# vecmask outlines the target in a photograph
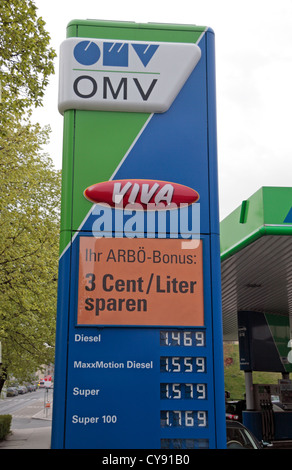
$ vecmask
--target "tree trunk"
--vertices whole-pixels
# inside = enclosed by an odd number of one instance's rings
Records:
[[[7,368],[5,367],[1,367],[0,370],[0,394],[1,392],[5,382],[7,379]]]

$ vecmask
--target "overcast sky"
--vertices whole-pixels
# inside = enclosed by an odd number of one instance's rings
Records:
[[[51,36],[51,44],[59,53],[59,46],[66,37],[66,25],[73,19],[91,19],[145,22],[193,24],[210,27],[215,31],[216,52],[218,163],[219,169],[219,196],[220,218],[222,219],[262,186],[292,186],[292,0],[280,0],[276,2],[269,0],[182,0],[174,2],[167,0],[149,0],[145,3],[134,0],[110,0],[106,2],[95,0],[34,0]],[[63,119],[57,110],[58,88],[58,59],[56,59],[56,74],[52,76],[46,94],[43,107],[35,113],[34,118],[43,125],[48,124],[52,127],[51,143],[45,150],[49,153],[57,169],[62,167],[62,149]]]

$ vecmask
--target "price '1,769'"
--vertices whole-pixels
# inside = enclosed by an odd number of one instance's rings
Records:
[[[207,411],[179,410],[166,410],[161,412],[160,419],[161,427],[207,427],[208,425],[207,415]]]

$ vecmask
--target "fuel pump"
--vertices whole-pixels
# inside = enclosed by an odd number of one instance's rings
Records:
[[[289,349],[287,345],[290,334],[289,323],[289,317],[250,311],[239,311],[238,316],[238,332],[240,359],[240,369],[245,372],[246,397],[247,408],[243,413],[243,422],[256,436],[260,440],[292,440],[292,383],[289,379],[289,374],[292,370],[292,365],[288,359]],[[282,379],[276,384],[253,384],[253,371],[277,372],[282,374]]]
[[[272,399],[273,396],[277,396],[279,388],[278,385],[270,384],[254,384],[253,388],[254,390],[254,401],[256,410],[261,411],[262,419],[262,434],[263,440],[269,441],[274,440],[275,430],[274,413]]]
[[[286,379],[281,379],[283,380],[279,380],[279,402],[278,406],[283,410],[292,411],[292,380]]]

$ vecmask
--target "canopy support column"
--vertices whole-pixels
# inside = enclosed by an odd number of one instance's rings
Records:
[[[254,401],[253,384],[253,380],[252,371],[245,371],[245,380],[246,400],[246,410],[254,410]]]

